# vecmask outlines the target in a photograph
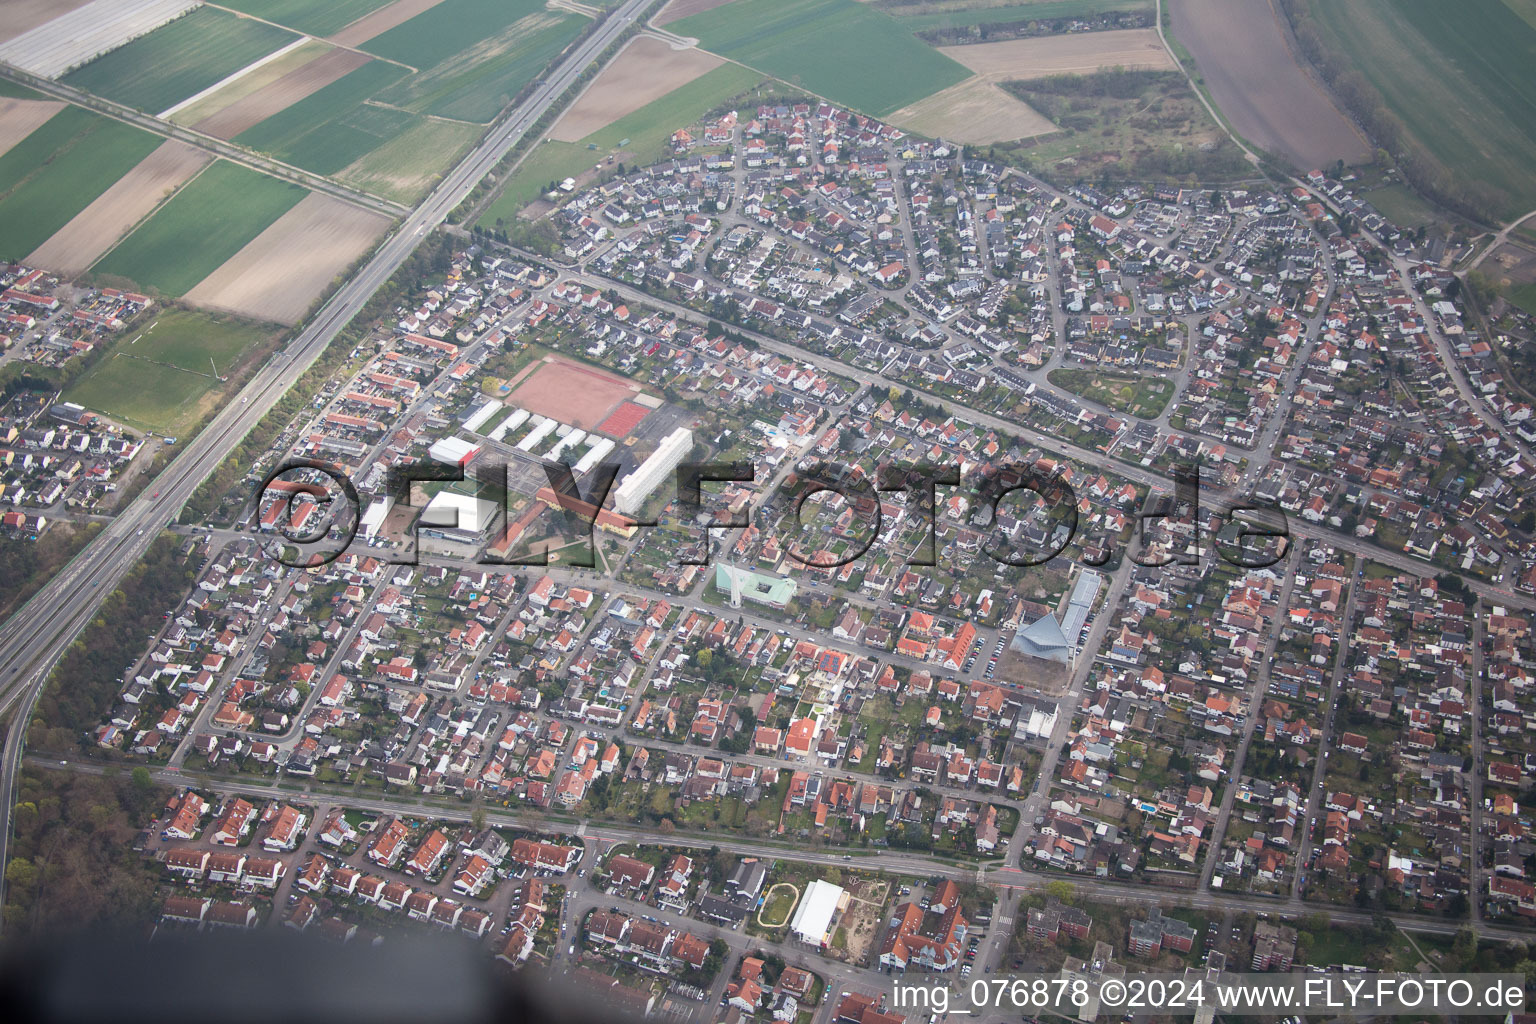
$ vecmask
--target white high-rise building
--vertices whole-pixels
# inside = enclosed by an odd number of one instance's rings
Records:
[[[663,439],[656,451],[620,482],[614,493],[614,510],[622,515],[634,515],[655,490],[676,468],[692,450],[693,442],[691,431],[680,426]]]

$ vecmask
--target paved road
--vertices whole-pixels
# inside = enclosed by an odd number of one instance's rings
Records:
[[[544,79],[542,84],[451,171],[425,201],[399,224],[364,266],[330,298],[302,332],[255,374],[236,400],[232,400],[130,506],[0,629],[0,712],[15,708],[0,772],[0,865],[6,862],[12,805],[27,722],[47,673],[95,613],[101,601],[143,554],[163,526],[173,521],[198,485],[238,444],[433,229],[453,210],[590,64],[636,17],[651,0],[627,0]]]

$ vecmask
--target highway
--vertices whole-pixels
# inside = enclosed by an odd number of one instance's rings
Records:
[[[101,602],[144,553],[163,527],[174,521],[196,488],[257,424],[422,241],[570,87],[586,67],[629,26],[652,0],[626,0],[540,82],[539,86],[472,150],[376,250],[367,263],[332,295],[301,333],[257,372],[244,388],[141,494],[73,560],[0,628],[0,712],[12,711],[0,773],[0,865],[7,862],[10,822],[27,724],[48,672],[95,614]]]

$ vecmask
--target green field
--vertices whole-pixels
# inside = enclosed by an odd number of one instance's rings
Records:
[[[735,64],[724,64],[576,143],[545,141],[533,150],[508,181],[506,187],[477,222],[485,227],[495,227],[497,220],[510,221],[521,208],[542,194],[549,182],[574,177],[610,155],[637,167],[661,161],[671,136],[677,129],[690,125],[715,108],[762,82],[761,75]],[[627,138],[630,142],[621,149],[618,144]]]
[[[230,0],[222,5],[314,36],[329,36],[354,21],[387,5],[392,0],[327,0],[323,3],[317,3],[312,0]]]
[[[274,331],[234,318],[171,308],[158,315],[147,327],[122,340],[111,355],[94,366],[65,392],[67,398],[138,428],[174,434],[192,426],[200,417],[200,399],[220,383],[214,376],[213,358],[220,376],[228,376],[244,355],[272,338]]]
[[[67,106],[0,156],[0,193],[8,192],[43,166],[60,149],[101,123],[103,119],[79,107]]]
[[[900,21],[853,0],[736,0],[728,4],[681,20],[667,27],[680,35],[699,37],[702,47],[832,100],[880,117],[968,78],[967,70],[914,37]]]
[[[419,199],[482,133],[479,126],[429,118],[419,118],[414,125],[395,138],[374,149],[341,171],[338,177],[376,195],[409,204]]]
[[[306,195],[306,190],[219,159],[191,181],[91,269],[96,273],[118,276],[168,295],[183,295]]]
[[[1163,377],[1135,377],[1109,374],[1089,369],[1056,368],[1048,373],[1050,383],[1100,404],[1116,413],[1124,413],[1144,418],[1154,418],[1159,416],[1174,392],[1174,382]]]
[[[298,38],[294,33],[204,5],[165,26],[112,51],[63,77],[64,83],[151,113],[163,111]]]
[[[47,157],[47,162],[34,174],[0,195],[0,255],[18,260],[36,248],[164,141],[151,133],[123,123],[89,115],[93,123]]]
[[[427,69],[499,36],[509,27],[527,16],[545,12],[545,0],[445,0],[396,27],[366,42],[364,48],[369,52],[422,69]]]
[[[1368,202],[1401,229],[1410,230],[1420,226],[1433,224],[1442,218],[1429,203],[1406,185],[1391,184],[1375,189],[1359,193],[1359,198]]]
[[[408,78],[380,96],[380,100],[426,114],[484,124],[491,122],[528,83],[536,79],[579,33],[587,21],[580,15],[542,11],[518,20],[496,36],[491,37]]]
[[[1510,290],[1507,296],[1511,302],[1532,315],[1536,315],[1536,284],[1526,284]]]
[[[1151,0],[1039,0],[1039,2],[977,4],[963,0],[938,0],[933,3],[911,4],[875,4],[877,8],[899,19],[901,24],[915,31],[993,23],[1010,23],[1024,21],[1081,17],[1111,12],[1125,12],[1152,9]]]
[[[1433,0],[1354,0],[1344,3],[1310,0],[1311,24],[1381,94],[1388,110],[1405,126],[1408,137],[1458,190],[1477,196],[1480,205],[1512,217],[1536,204],[1536,75],[1536,12],[1529,0],[1468,0],[1450,5]]]
[[[236,142],[269,153],[288,162],[322,174],[333,174],[404,130],[413,119],[409,113],[365,104],[375,93],[409,73],[404,68],[382,61],[371,61],[234,137]]]

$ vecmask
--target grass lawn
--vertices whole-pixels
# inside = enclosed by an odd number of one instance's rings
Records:
[[[880,117],[959,82],[970,75],[964,67],[914,37],[900,21],[855,0],[737,0],[731,3],[675,22],[667,27],[680,35],[699,37],[702,48],[718,53],[832,100]]]
[[[121,341],[109,357],[99,362],[66,391],[67,398],[137,428],[177,434],[191,428],[203,417],[222,385],[214,376],[209,356],[216,360],[220,376],[229,375],[242,358],[275,337],[273,329],[231,317],[171,308],[161,313],[148,327]]]
[[[389,4],[392,0],[328,0],[324,3],[316,3],[312,0],[230,0],[224,6],[312,35],[325,36],[333,34],[346,25]]]
[[[874,4],[877,8],[897,17],[900,23],[915,32],[929,29],[1091,16],[1107,12],[1123,12],[1152,9],[1151,0],[1043,0],[1032,2],[978,5],[973,1],[938,0],[932,3],[900,4]]]
[[[1511,289],[1508,294],[1509,301],[1530,313],[1536,316],[1536,284],[1527,284]]]
[[[20,258],[42,243],[163,142],[150,132],[116,121],[96,117],[94,125],[50,158],[44,168],[0,198],[0,249],[14,258]]]
[[[1536,159],[1536,77],[1528,72],[1536,63],[1536,26],[1499,0],[1452,4],[1428,0],[1356,0],[1347,4],[1314,0],[1310,5],[1313,23],[1382,96],[1389,110],[1402,120],[1415,144],[1447,173],[1471,189],[1486,189],[1506,217],[1536,207],[1536,177],[1529,172]]]
[[[530,153],[478,221],[483,226],[494,226],[498,218],[509,222],[516,212],[543,193],[549,182],[576,176],[611,155],[633,166],[645,166],[662,160],[673,132],[694,122],[724,102],[748,90],[761,81],[761,76],[737,65],[726,64],[712,70],[576,143],[545,141]],[[628,144],[620,148],[619,143],[627,138]]]
[[[529,82],[538,77],[587,24],[587,18],[571,13],[543,10],[541,5],[538,12],[520,18],[499,32],[432,64],[379,96],[382,101],[421,113],[484,124],[491,122]],[[418,17],[433,17],[435,8]]]
[[[92,268],[94,273],[120,276],[168,295],[181,295],[193,287],[306,195],[306,190],[219,159],[198,175]]]
[[[204,5],[165,26],[112,51],[63,77],[67,84],[154,114],[166,109],[298,38],[295,33]]]
[[[1369,203],[1400,228],[1410,230],[1423,225],[1427,226],[1445,220],[1428,202],[1406,185],[1392,184],[1359,194],[1360,198]]]
[[[370,61],[316,92],[235,136],[235,142],[267,152],[288,162],[322,174],[333,174],[402,132],[412,120],[411,114],[364,104],[374,94],[409,73],[404,68],[381,61]]]
[[[1123,377],[1086,369],[1058,369],[1049,372],[1048,377],[1050,383],[1105,406],[1112,411],[1147,418],[1157,418],[1172,396],[1174,389],[1173,381],[1156,377]]]

